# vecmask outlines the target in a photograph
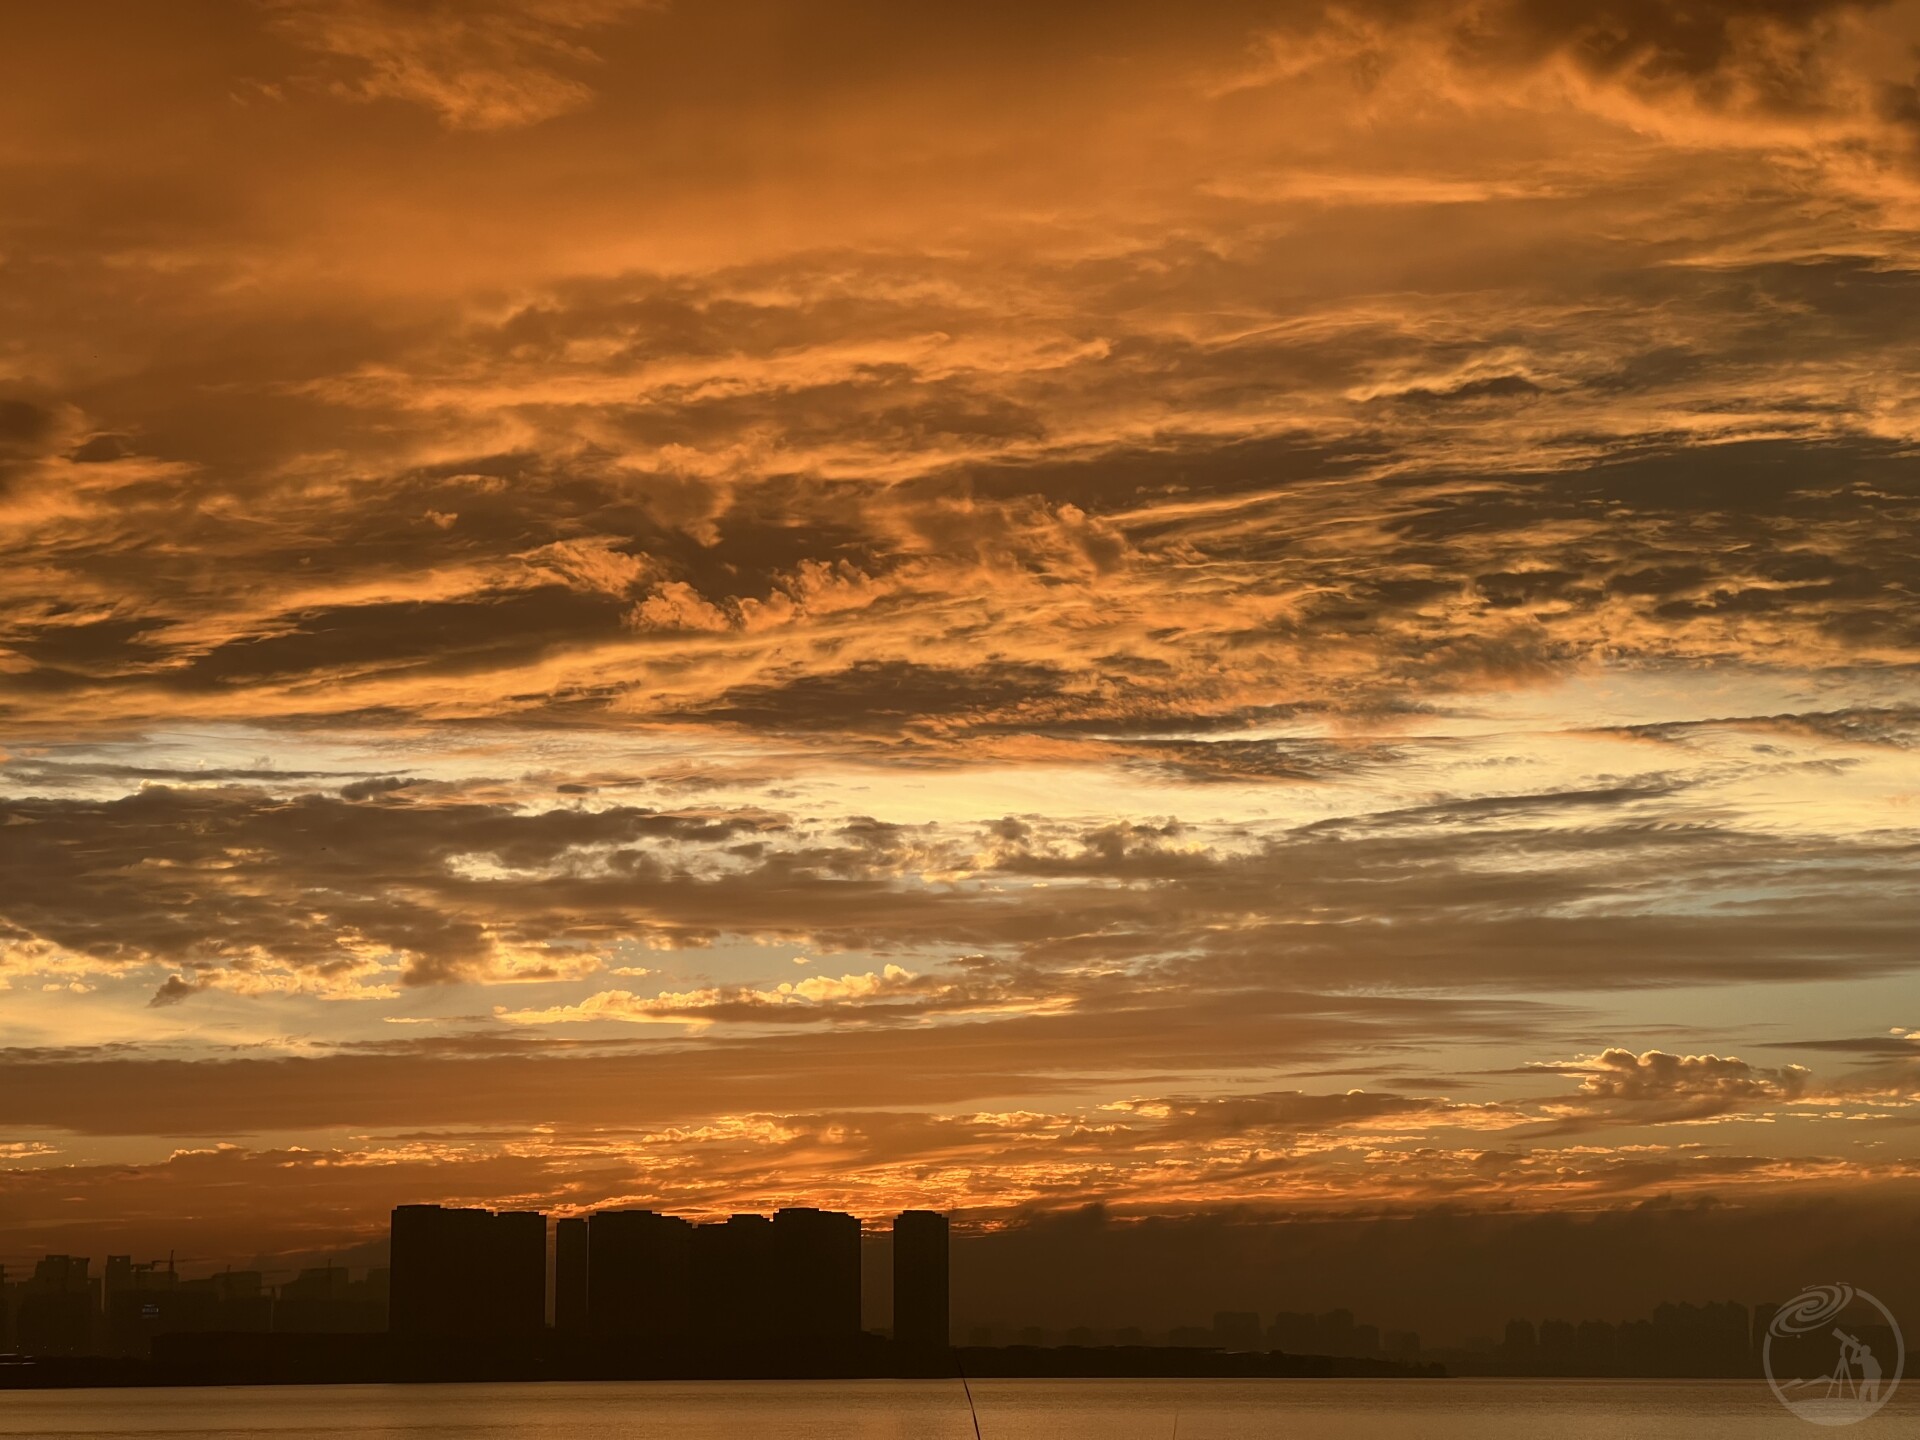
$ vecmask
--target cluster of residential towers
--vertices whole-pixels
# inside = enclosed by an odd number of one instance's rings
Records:
[[[861,1336],[861,1226],[852,1214],[792,1206],[772,1215],[742,1214],[705,1224],[644,1209],[610,1210],[559,1220],[553,1228],[553,1326],[562,1333],[649,1347],[814,1348],[849,1344]],[[542,1213],[404,1205],[392,1215],[390,1327],[396,1334],[429,1337],[532,1335],[547,1327],[548,1221]],[[948,1220],[937,1212],[905,1211],[892,1221],[894,1343],[914,1349],[945,1348],[948,1337]]]

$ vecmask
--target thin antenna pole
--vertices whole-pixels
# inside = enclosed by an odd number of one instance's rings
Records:
[[[980,1424],[968,1381],[964,1371],[964,1367],[956,1353],[955,1357],[956,1371],[961,1380],[968,1405],[974,1433],[976,1440],[982,1440]]]

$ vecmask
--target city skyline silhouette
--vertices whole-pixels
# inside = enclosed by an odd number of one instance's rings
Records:
[[[804,1206],[699,1221],[634,1207],[552,1218],[537,1212],[407,1203],[392,1210],[389,1264],[357,1274],[331,1264],[269,1286],[259,1272],[226,1270],[187,1280],[172,1265],[111,1254],[97,1277],[85,1257],[43,1256],[23,1278],[0,1277],[0,1354],[15,1351],[0,1386],[455,1378],[723,1378],[890,1375],[1071,1376],[1403,1376],[1452,1374],[1551,1377],[1757,1378],[1777,1304],[1662,1302],[1648,1316],[1618,1320],[1508,1318],[1498,1338],[1435,1346],[1411,1331],[1384,1329],[1349,1310],[1215,1311],[1209,1324],[1185,1323],[1151,1334],[1137,1326],[969,1324],[964,1336],[951,1333],[949,1217],[912,1209],[895,1216],[886,1236],[892,1324],[875,1329],[862,1326],[863,1232],[856,1216]],[[1847,1335],[1845,1355],[1898,1354],[1899,1338],[1885,1325]]]

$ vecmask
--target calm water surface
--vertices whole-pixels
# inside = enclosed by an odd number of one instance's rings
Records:
[[[226,1440],[349,1435],[374,1440],[472,1436],[488,1440],[970,1440],[973,1430],[957,1383],[877,1382],[371,1386],[0,1392],[0,1437],[84,1436],[112,1440],[192,1436]],[[1759,1382],[1511,1381],[986,1381],[973,1386],[985,1440],[1173,1440],[1211,1440],[1643,1440],[1762,1440],[1827,1433],[1784,1412]],[[1863,1437],[1920,1436],[1920,1402],[1910,1388],[1879,1414],[1848,1432]]]

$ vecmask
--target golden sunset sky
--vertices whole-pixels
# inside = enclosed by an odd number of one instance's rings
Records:
[[[1809,0],[1392,0],[922,5],[859,0],[190,0],[11,6],[0,72],[0,1259],[133,1248],[222,1263],[365,1241],[401,1200],[717,1213],[784,1203],[953,1209],[979,1223],[1099,1202],[1113,1215],[1567,1209],[1913,1191],[1920,1168],[1920,89],[1920,4]]]

